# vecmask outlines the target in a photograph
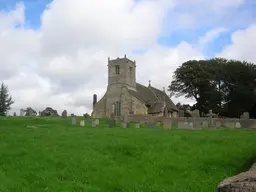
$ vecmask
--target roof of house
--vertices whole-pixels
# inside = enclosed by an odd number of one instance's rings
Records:
[[[145,104],[150,106],[148,110],[149,113],[153,113],[162,112],[164,106],[164,102],[162,101],[165,101],[168,109],[170,111],[178,111],[177,107],[175,105],[169,97],[165,92],[158,89],[154,87],[150,86],[147,87],[142,85],[138,83],[136,83],[136,91],[132,90],[129,90],[129,91],[132,95],[145,103]]]

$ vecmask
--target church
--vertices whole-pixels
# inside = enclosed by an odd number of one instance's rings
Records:
[[[116,117],[127,115],[146,115],[150,114],[156,116],[177,117],[178,111],[176,106],[165,92],[165,90],[160,90],[152,86],[151,85],[149,80],[149,86],[145,86],[136,82],[136,62],[128,59],[125,54],[124,58],[119,58],[112,60],[108,59],[108,84],[107,89],[103,97],[97,102],[97,96],[95,93],[93,96],[93,108],[92,117],[97,118],[101,118],[110,117],[112,113]]]

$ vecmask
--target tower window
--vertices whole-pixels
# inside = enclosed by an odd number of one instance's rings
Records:
[[[120,74],[120,67],[121,66],[117,65],[115,67],[116,74]]]
[[[129,72],[132,73],[132,67],[129,67]]]

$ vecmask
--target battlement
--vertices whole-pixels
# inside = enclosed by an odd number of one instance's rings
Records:
[[[124,58],[120,58],[112,59],[108,58],[108,88],[114,87],[117,88],[121,86],[126,86],[129,88],[136,89],[136,62],[129,59],[128,59],[125,54]]]
[[[116,59],[110,59],[110,57],[108,57],[108,65],[111,64],[122,64],[120,65],[124,64],[128,63],[127,64],[131,63],[129,64],[134,64],[136,68],[136,61],[135,60],[133,61],[130,59],[126,57],[126,55],[122,58],[117,57]]]

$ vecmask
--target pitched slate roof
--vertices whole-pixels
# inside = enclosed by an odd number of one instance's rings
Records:
[[[132,90],[129,90],[129,91],[132,95],[145,103],[145,104],[150,106],[148,110],[149,113],[153,113],[162,112],[164,106],[163,103],[164,99],[166,102],[166,106],[167,104],[168,111],[178,111],[177,107],[175,105],[165,92],[161,91],[158,89],[151,86],[147,87],[142,85],[138,83],[136,83],[136,91]]]

